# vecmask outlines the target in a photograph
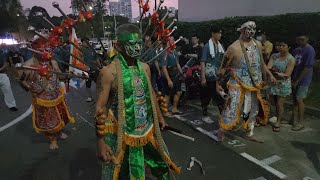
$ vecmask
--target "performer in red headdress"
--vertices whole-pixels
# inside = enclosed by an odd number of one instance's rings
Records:
[[[68,137],[62,130],[68,122],[74,123],[74,120],[71,116],[67,104],[66,104],[64,91],[60,85],[60,79],[67,78],[58,74],[61,72],[56,61],[52,60],[52,56],[50,52],[44,51],[45,46],[43,46],[46,39],[39,38],[32,42],[32,48],[39,51],[43,51],[42,53],[35,53],[32,58],[27,61],[23,64],[23,67],[29,67],[29,69],[23,68],[19,69],[20,83],[23,88],[32,93],[32,103],[33,113],[32,117],[34,130],[38,133],[44,133],[49,138],[50,144],[49,148],[52,150],[58,149],[57,139],[55,138],[67,139]],[[31,67],[35,69],[31,71]]]

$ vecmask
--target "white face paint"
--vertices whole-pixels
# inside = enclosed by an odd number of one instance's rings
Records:
[[[246,24],[244,31],[245,31],[245,35],[246,37],[251,39],[255,36],[256,30],[256,24],[253,22],[248,22],[248,24]]]

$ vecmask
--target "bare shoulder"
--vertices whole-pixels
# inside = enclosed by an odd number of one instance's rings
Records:
[[[143,62],[141,62],[141,64],[145,71],[146,70],[150,70],[150,69],[149,65]]]
[[[142,68],[146,71],[144,72],[147,72],[148,75],[151,75],[151,73],[149,65],[145,63],[141,62],[141,64]]]
[[[255,42],[259,48],[262,48],[262,43],[259,41],[255,40]]]
[[[107,66],[103,67],[100,71],[100,76],[102,76],[106,78],[108,77],[109,78],[114,79],[112,78],[114,73],[115,75],[116,73],[116,68],[115,63],[111,63]]]
[[[240,44],[238,39],[237,41],[236,41],[229,46],[227,50],[227,55],[232,56],[234,56],[237,52],[239,50]]]

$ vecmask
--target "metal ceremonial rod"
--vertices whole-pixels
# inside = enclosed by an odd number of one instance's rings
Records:
[[[38,54],[42,54],[42,52],[40,51],[35,50],[31,48],[27,48],[28,50]]]
[[[98,37],[98,40],[104,52],[106,52],[106,49],[105,49],[101,40],[100,37],[96,36]],[[87,12],[87,9],[85,4],[83,0],[80,0],[81,3],[83,8],[84,8],[85,12]],[[95,28],[94,27],[93,21],[90,21],[91,25],[93,28],[93,29],[97,29]],[[90,44],[91,49],[95,52],[96,55],[99,55],[97,53],[91,45]],[[93,35],[97,34],[96,33],[95,34],[93,30]],[[102,15],[102,21],[103,19],[103,13]],[[91,43],[86,42],[89,44]],[[105,28],[104,26],[103,29]]]
[[[169,13],[169,10],[168,10],[164,17],[163,17],[161,21],[164,21],[167,17]],[[152,33],[150,37],[152,37],[156,31],[159,26],[159,24],[158,24]],[[160,22],[160,21],[159,20],[159,22]]]
[[[159,56],[168,49],[171,47],[169,46],[167,47],[153,58],[147,62],[146,61],[147,64],[151,62]],[[174,42],[174,44],[176,44],[181,40],[183,39],[182,35],[179,39]]]
[[[146,51],[141,57],[141,59],[146,58],[148,55],[157,50],[157,49],[162,43],[161,41],[157,46],[150,51]],[[151,45],[154,46],[155,44],[155,43],[159,42],[157,41],[156,41]]]
[[[73,56],[74,57],[78,60],[82,62],[83,64],[88,65],[86,66],[93,68],[90,66],[81,59],[75,55],[71,54],[70,52],[60,48],[58,48],[69,55]],[[26,48],[29,50],[35,53],[39,54],[43,54],[43,52],[35,50],[31,48]],[[66,63],[66,65],[68,65],[77,69],[79,68],[75,67],[72,65],[68,63]],[[61,63],[65,64],[65,62],[63,60]],[[59,61],[61,60],[56,60]],[[95,69],[94,67],[93,69]],[[81,70],[80,68],[79,70]],[[83,69],[82,71],[84,71]],[[85,72],[87,72],[86,70]]]
[[[49,21],[46,17],[42,16],[45,21],[53,27],[55,27],[53,23]]]
[[[168,35],[171,36],[172,33],[178,29],[177,26],[174,26],[173,29]]]
[[[47,39],[49,38],[36,31],[34,27],[30,26],[28,28],[28,31],[30,31],[39,36],[45,39]]]
[[[74,77],[85,79],[88,79],[88,77],[85,77],[69,73],[65,73],[59,72],[48,70],[48,72],[59,75]],[[25,69],[29,70],[38,71],[39,69],[34,67],[28,66],[26,66],[22,65],[24,64],[18,63],[14,66],[18,69]]]
[[[144,58],[157,49],[161,44],[160,42],[157,46],[150,51],[149,52],[145,52],[141,57]],[[178,28],[175,26],[172,31],[168,34],[169,36]],[[157,41],[156,41],[151,45],[154,46]]]
[[[169,14],[170,12],[171,14],[172,10],[168,10],[165,15],[162,19],[163,20],[165,20]]]
[[[81,114],[76,113],[77,116],[81,118],[79,119],[81,119],[85,122],[89,124],[89,125],[95,129],[96,129],[96,127],[84,118],[80,115]]]
[[[164,0],[161,0],[158,5],[157,7],[156,4],[156,0],[155,3],[155,8],[154,12],[156,12],[157,13],[162,4],[163,4]],[[144,38],[146,34],[150,27],[150,26],[149,22],[148,24],[144,33],[143,32],[143,36]]]
[[[172,23],[165,29],[170,29],[174,24],[177,20],[178,19],[173,19]]]
[[[174,26],[172,30],[168,35],[170,36],[174,31],[178,29],[177,26]],[[151,45],[154,46],[157,41],[156,41]],[[144,57],[145,56],[147,52],[142,55]],[[159,44],[156,46],[158,47],[161,45]],[[150,55],[148,54],[152,52],[150,52],[146,55]]]
[[[65,18],[69,18],[61,9],[59,6],[59,3],[55,2],[53,2],[52,5],[54,7],[59,10],[59,11]]]
[[[54,2],[52,3],[53,7],[57,8],[62,15],[66,18],[69,18],[61,9],[59,6],[60,5],[56,2]],[[94,49],[94,51],[97,56],[97,53]],[[93,24],[91,21],[92,25],[93,27]],[[103,44],[100,45],[103,46]],[[98,38],[100,39],[99,36]]]
[[[83,0],[80,1],[82,6],[87,13],[87,9]]]

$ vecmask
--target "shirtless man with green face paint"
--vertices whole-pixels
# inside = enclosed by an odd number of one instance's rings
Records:
[[[121,25],[117,30],[117,42],[114,47],[118,52],[112,63],[102,69],[99,76],[97,84],[97,90],[98,98],[96,106],[98,156],[105,162],[102,167],[102,177],[104,180],[131,179],[146,179],[145,167],[151,168],[153,175],[160,179],[169,179],[169,170],[179,173],[180,169],[171,161],[165,144],[161,136],[160,129],[166,126],[165,122],[161,114],[150,80],[151,75],[149,66],[139,60],[141,54],[142,42],[138,27],[130,24]]]

